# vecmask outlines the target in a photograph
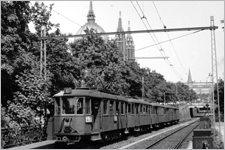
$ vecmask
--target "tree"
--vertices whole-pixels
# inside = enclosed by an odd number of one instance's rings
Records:
[[[81,76],[77,76],[76,79],[81,85],[82,79],[86,84],[86,86],[91,87],[95,87],[100,90],[120,94],[124,94],[128,86],[125,81],[122,77],[122,74],[125,73],[124,67],[122,59],[122,54],[121,54],[113,41],[105,41],[100,37],[93,34],[94,32],[91,28],[91,30],[86,29],[86,33],[90,35],[76,41],[70,45],[72,52],[74,63],[79,64],[77,72]]]
[[[223,118],[224,114],[224,80],[221,79],[221,77],[218,81],[219,95],[220,109],[221,117],[222,122],[224,118],[224,116]],[[215,109],[216,115],[218,115],[218,97],[217,90],[217,86],[215,83],[214,88],[214,97],[216,105],[217,105]],[[218,116],[216,119],[218,120]]]
[[[13,101],[9,103],[8,112],[11,116],[12,120],[14,120],[20,124],[25,124],[30,125],[34,123],[34,118],[37,116],[44,116],[45,107],[52,102],[50,95],[47,90],[49,85],[52,85],[50,84],[48,79],[46,83],[43,78],[40,77],[38,67],[39,69],[37,62],[32,62],[32,69],[30,70],[26,70],[22,73],[21,74],[16,76],[16,81],[21,89],[16,92],[14,92],[14,97]],[[30,54],[26,60],[30,60],[32,61],[33,59],[31,55]],[[48,75],[52,75],[49,72]],[[49,78],[50,76],[46,77]]]
[[[3,106],[7,106],[7,100],[12,100],[13,98],[13,92],[17,91],[18,87],[16,83],[15,82],[15,78],[16,74],[19,74],[21,70],[26,69],[30,69],[29,64],[24,63],[24,59],[23,56],[30,47],[29,46],[30,42],[28,26],[27,25],[30,20],[30,13],[29,2],[21,1],[2,1],[1,4],[1,59],[2,89],[1,99]]]
[[[37,38],[39,33],[35,34],[31,33],[28,28],[28,23],[32,21],[37,24],[36,29],[38,29],[38,22],[40,21],[44,22],[48,24],[48,29],[56,26],[48,21],[49,16],[50,18],[51,11],[48,11],[44,5],[36,3],[31,9],[28,2],[12,1],[5,1],[1,2],[1,6],[2,10],[1,19],[2,24],[1,29],[2,34],[1,35],[2,40],[1,42],[2,52],[1,59],[2,67],[1,65],[2,81],[2,108],[9,118],[11,118],[7,120],[10,122],[10,120],[19,123],[32,124],[34,121],[36,115],[43,115],[43,111],[45,102],[51,103],[49,91],[49,87],[51,86],[51,74],[48,70],[48,75],[47,82],[43,81],[43,78],[40,77],[39,68],[39,62],[38,62],[40,53],[39,52],[40,43]],[[5,118],[2,115],[3,122]]]

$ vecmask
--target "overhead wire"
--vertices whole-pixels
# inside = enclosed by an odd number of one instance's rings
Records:
[[[81,27],[81,25],[77,23],[63,15],[52,9],[53,11],[57,13],[57,14],[62,16],[67,19]]]
[[[151,34],[149,32],[149,34],[153,40],[155,44],[159,50],[161,54],[164,58],[164,59],[166,62],[171,68],[178,77],[182,80],[183,80],[175,68],[172,64],[168,59],[169,58],[165,58],[166,56],[166,55],[163,49],[160,44],[160,43],[157,38],[155,34],[153,33],[154,36],[157,42],[155,42],[155,41]],[[131,2],[136,11],[143,23],[146,29],[148,30],[148,29],[147,27],[142,19],[146,19],[148,25],[151,30],[152,30],[152,29],[149,23],[142,10],[138,2],[136,1],[137,4],[143,15],[143,17],[141,17],[141,16],[134,5],[132,1]]]
[[[141,19],[141,20],[144,25],[146,29],[148,29],[145,23],[142,19],[147,17],[144,17],[146,16],[141,17],[138,11],[134,5],[132,1],[131,2],[137,13]],[[157,48],[159,49],[161,54],[164,58],[164,60],[168,59],[164,56],[163,55],[161,51],[162,49],[161,47],[160,49],[158,45],[160,44],[156,44]],[[149,34],[151,37],[154,43],[156,43],[154,39],[150,33]],[[169,65],[170,65],[170,64],[169,63]]]
[[[153,2],[154,6],[156,10],[160,20],[162,23],[164,28],[166,28],[166,27],[161,18],[157,8],[154,2],[153,0]]]
[[[169,32],[166,32],[172,46],[174,51],[175,51],[175,53],[179,61],[179,62],[183,69],[186,75],[187,75],[187,73],[184,68],[182,63],[178,55],[172,42],[170,39],[170,37],[168,33]],[[165,29],[166,27],[166,26],[163,22],[158,10],[154,2],[155,1],[152,1],[158,15],[160,20],[164,27]]]
[[[133,4],[133,6],[141,19],[141,21],[142,21],[146,29],[148,29],[148,28],[145,24],[145,23],[142,19],[147,19],[144,15],[144,14],[138,3],[137,1],[137,3],[139,7],[139,8],[141,11],[143,15],[143,16],[142,18],[134,5],[131,0],[132,5]],[[158,48],[161,55],[165,58],[166,57],[165,53],[162,52],[163,50],[160,44],[156,44],[157,48]],[[171,66],[172,69],[172,65],[168,60],[168,58],[167,58],[165,59],[164,59],[166,63],[170,66]],[[154,39],[150,33],[149,34],[151,37],[154,43],[156,43]],[[150,25],[148,24],[150,27],[150,29],[152,29]],[[157,42],[159,43],[158,40]],[[175,73],[177,74],[176,71]],[[153,34],[154,36],[154,33]]]
[[[136,2],[143,15],[142,19],[146,19],[146,21],[150,29],[152,30],[152,29],[146,17],[145,16],[143,11],[142,10],[142,9],[137,1]],[[161,45],[159,44],[158,45],[160,46],[160,52],[161,50],[163,54],[164,52],[165,57],[166,55]],[[157,42],[158,43],[160,42],[158,40],[155,34],[153,33],[154,36]],[[146,29],[147,29],[147,28],[146,27]]]
[[[65,18],[72,22],[81,27],[81,25],[72,20],[65,16],[61,14],[53,9],[51,10],[53,11],[59,15],[60,15]],[[46,7],[50,8],[50,7],[46,5]]]
[[[198,32],[202,31],[204,30],[197,30],[199,31],[195,31],[191,33],[190,33],[180,36],[173,38],[172,39],[163,41],[155,44],[144,47],[137,49],[134,51],[138,51],[151,47],[156,46],[156,44],[160,44],[171,41],[177,39],[190,35]]]

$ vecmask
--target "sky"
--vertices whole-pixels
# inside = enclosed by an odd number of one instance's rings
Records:
[[[142,30],[146,30],[145,24],[148,30],[150,29],[163,29],[165,24],[167,29],[173,28],[210,27],[210,16],[214,16],[214,25],[219,27],[215,31],[216,46],[218,73],[218,77],[224,79],[224,30],[221,28],[225,25],[220,21],[224,19],[224,1],[143,1],[93,1],[93,8],[95,15],[95,22],[105,30],[105,32],[115,32],[118,26],[119,12],[121,11],[122,24],[124,31],[128,31],[128,21],[130,21],[130,26],[132,31]],[[148,68],[162,74],[167,81],[174,82],[187,82],[189,69],[190,69],[192,80],[196,82],[212,81],[208,73],[212,73],[211,46],[211,30],[205,30],[200,32],[194,33],[196,31],[187,31],[163,32],[151,34],[147,33],[140,33],[132,34],[135,46],[135,57],[162,57],[162,52],[168,57],[168,61],[161,59],[136,59],[142,68]],[[54,23],[59,23],[61,32],[75,35],[82,25],[84,25],[87,21],[87,17],[90,1],[43,1],[47,6],[54,3],[52,14],[50,21]],[[32,24],[30,24],[30,30],[34,31]],[[167,41],[159,45],[155,43]],[[108,37],[115,37],[113,34]],[[139,16],[144,17],[142,20]],[[140,49],[148,46],[148,48]],[[188,36],[181,37],[181,36],[186,35]]]

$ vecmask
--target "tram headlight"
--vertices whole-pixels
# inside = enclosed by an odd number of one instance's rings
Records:
[[[91,123],[92,121],[92,116],[86,116],[85,119],[86,124],[87,123]]]
[[[65,136],[63,136],[62,139],[63,141],[67,142],[68,140],[69,139]]]

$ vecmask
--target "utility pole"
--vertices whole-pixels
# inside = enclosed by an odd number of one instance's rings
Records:
[[[44,87],[44,91],[46,96],[47,85],[46,84],[46,78],[47,74],[46,67],[46,39],[42,39],[41,41],[40,56],[40,75],[42,79],[43,77],[43,71],[42,71],[44,67],[44,82],[45,80]],[[46,37],[46,26],[42,25],[44,26],[41,26],[41,37]],[[44,108],[45,106],[44,110],[45,118],[47,114],[46,101],[45,99],[44,106],[45,104]],[[44,57],[43,55],[44,52]]]
[[[43,67],[44,69],[44,78],[46,82],[46,40],[44,39],[41,40],[40,55],[40,76],[43,77]],[[47,27],[43,26],[41,28],[41,37],[46,37],[46,28]],[[44,57],[43,55],[44,52]]]
[[[144,77],[142,77],[142,100],[144,96]]]
[[[165,91],[164,93],[164,106],[166,102],[165,95]]]
[[[179,100],[178,96],[177,95],[177,83],[175,83],[176,88],[175,91],[176,98]]]

